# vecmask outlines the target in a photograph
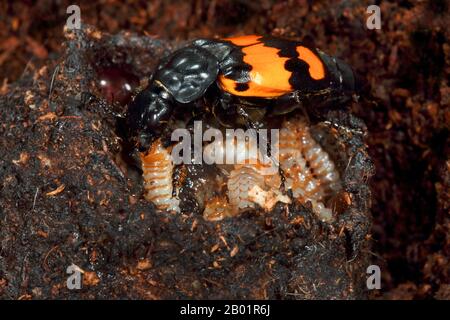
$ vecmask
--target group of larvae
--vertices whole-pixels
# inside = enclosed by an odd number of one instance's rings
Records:
[[[249,157],[248,149],[252,148],[248,142],[235,143],[235,154],[242,158],[233,165],[221,165],[226,173],[226,190],[225,194],[213,197],[205,201],[203,215],[206,220],[215,221],[230,217],[236,216],[245,211],[259,209],[269,213],[277,203],[289,204],[294,200],[304,204],[310,202],[314,212],[322,221],[332,221],[332,210],[326,206],[326,201],[341,189],[340,177],[336,167],[329,155],[312,137],[309,126],[303,118],[297,118],[292,120],[285,120],[279,132],[279,154],[275,162],[272,157],[262,162],[263,157],[259,155],[256,159]],[[178,197],[178,190],[174,190],[172,178],[174,170],[174,166],[169,149],[162,146],[158,139],[153,144],[146,153],[141,153],[144,186],[146,199],[154,204],[159,210],[180,212],[180,201]],[[213,152],[225,152],[224,146],[215,144]],[[212,144],[204,146],[204,154],[209,154]]]

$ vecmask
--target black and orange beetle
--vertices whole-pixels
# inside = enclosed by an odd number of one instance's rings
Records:
[[[144,148],[160,133],[176,107],[181,108],[203,97],[208,97],[208,92],[213,91],[212,112],[224,126],[239,124],[258,128],[258,121],[266,114],[274,115],[287,113],[313,99],[315,107],[323,103],[348,100],[353,96],[355,89],[355,79],[353,71],[347,64],[316,49],[305,45],[300,42],[267,36],[250,35],[220,40],[199,39],[194,41],[189,45],[176,51],[162,61],[151,78],[147,87],[137,95],[129,107],[127,122],[131,137],[137,139],[139,147]]]

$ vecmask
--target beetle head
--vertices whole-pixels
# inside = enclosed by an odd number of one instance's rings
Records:
[[[172,112],[173,106],[172,96],[163,88],[152,84],[138,94],[129,106],[126,122],[128,135],[128,139],[142,151],[147,150],[150,144],[161,135],[168,120]]]

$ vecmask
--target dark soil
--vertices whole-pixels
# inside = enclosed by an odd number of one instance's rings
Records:
[[[366,298],[365,269],[371,262],[380,265],[382,273],[382,290],[368,293],[371,298],[398,299],[450,298],[449,263],[450,251],[448,130],[450,117],[448,80],[450,53],[448,41],[448,6],[447,1],[381,1],[382,30],[368,30],[365,26],[367,4],[362,1],[318,2],[175,1],[80,3],[83,22],[96,27],[79,34],[63,33],[68,2],[17,2],[0,4],[0,297],[5,298],[260,298],[302,299],[307,298]],[[98,84],[99,78],[120,78],[135,84],[150,74],[159,59],[184,41],[197,37],[225,36],[251,33],[271,34],[311,41],[324,51],[342,58],[355,68],[366,88],[360,102],[352,106],[353,113],[367,124],[367,150],[377,170],[371,180],[371,195],[365,185],[373,170],[360,136],[338,135],[346,146],[346,156],[356,160],[345,170],[346,188],[358,200],[331,226],[317,221],[308,208],[294,204],[286,215],[285,208],[278,207],[269,215],[248,215],[218,223],[208,223],[196,214],[172,215],[156,214],[151,206],[142,199],[138,173],[123,160],[123,141],[115,114],[124,111],[120,105],[111,106],[108,101],[129,99],[125,91],[112,98],[110,92]],[[66,289],[66,267],[73,263],[85,271],[83,290],[75,291]],[[353,123],[365,129],[358,121],[344,114],[331,113],[324,117],[348,127]],[[373,226],[368,212],[371,198]]]

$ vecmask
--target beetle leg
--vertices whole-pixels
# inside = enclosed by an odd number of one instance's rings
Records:
[[[245,127],[248,128],[258,130],[260,127],[260,123],[252,120],[250,116],[247,112],[242,106],[238,105],[239,106],[236,106],[237,113],[243,120],[245,124]]]
[[[212,114],[219,124],[227,128],[232,128],[236,123],[235,119],[236,113],[234,108],[232,108],[233,104],[233,99],[231,95],[227,93],[218,91],[217,94],[220,96],[214,100],[212,107]]]
[[[307,99],[305,102],[305,94],[298,90],[291,93],[293,94],[286,95],[277,100],[276,111],[274,114],[288,114],[294,110],[299,109],[302,114],[307,121],[307,123],[310,123],[310,119],[309,115],[307,111],[307,104],[308,106]]]

